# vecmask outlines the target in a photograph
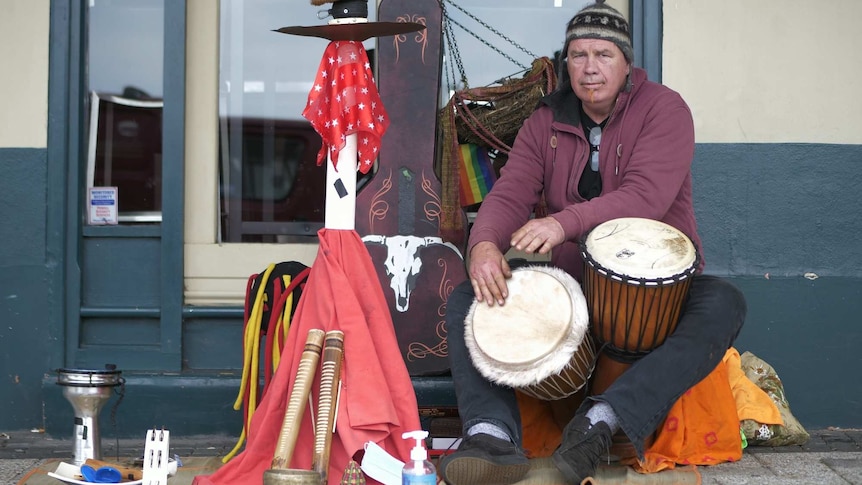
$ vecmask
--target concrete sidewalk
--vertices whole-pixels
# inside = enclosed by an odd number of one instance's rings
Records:
[[[809,431],[811,439],[803,446],[772,447],[747,447],[740,462],[722,464],[709,467],[699,467],[705,485],[750,485],[850,484],[862,485],[862,429],[826,429]]]
[[[705,485],[811,485],[816,484],[831,485],[862,484],[862,429],[826,429],[810,431],[811,439],[804,446],[772,447],[749,447],[739,462],[699,468]],[[70,459],[74,454],[74,442],[69,438],[57,439],[38,432],[0,433],[0,485],[16,485],[25,474],[45,459]],[[237,437],[221,435],[204,435],[187,437],[170,437],[170,452],[184,458],[194,456],[224,456],[235,446]],[[106,438],[102,440],[102,459],[109,460],[115,457],[143,457],[144,437],[139,440],[122,439],[118,441]]]

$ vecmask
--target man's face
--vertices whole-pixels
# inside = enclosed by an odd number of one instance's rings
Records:
[[[595,113],[604,117],[609,115],[618,94],[623,89],[630,67],[624,55],[617,45],[610,41],[597,39],[577,39],[570,42],[568,46],[566,63],[573,90],[583,103],[585,111],[589,114]]]

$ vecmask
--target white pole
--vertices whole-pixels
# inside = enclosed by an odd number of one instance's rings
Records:
[[[337,166],[337,171],[328,155],[327,163],[326,191],[325,198],[325,216],[324,227],[330,229],[355,230],[356,199],[357,161],[357,133],[346,135],[346,144],[339,152]]]

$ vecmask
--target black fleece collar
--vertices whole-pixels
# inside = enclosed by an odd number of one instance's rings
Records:
[[[552,108],[554,121],[578,127],[582,124],[581,123],[579,114],[581,109],[581,101],[575,94],[573,90],[569,87],[568,89],[559,89],[541,98],[540,103]]]

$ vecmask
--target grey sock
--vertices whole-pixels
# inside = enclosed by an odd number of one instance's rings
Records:
[[[499,427],[491,423],[486,422],[482,422],[470,427],[467,431],[468,436],[471,436],[480,433],[488,434],[497,438],[512,442],[512,440],[506,431]]]
[[[604,421],[609,427],[612,433],[616,433],[620,427],[619,419],[610,404],[603,402],[596,402],[589,410],[585,416],[590,420],[591,424],[595,424],[600,421]]]

